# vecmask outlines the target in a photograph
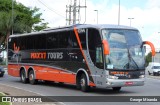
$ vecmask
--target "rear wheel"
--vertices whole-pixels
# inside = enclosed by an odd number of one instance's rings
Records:
[[[80,88],[83,92],[87,92],[89,89],[89,87],[87,83],[87,79],[85,74],[82,74],[80,80]]]
[[[112,87],[113,91],[120,91],[121,89],[121,87],[113,87],[113,89]]]
[[[29,80],[30,84],[34,85],[35,83],[36,85],[37,81],[35,78],[35,75],[32,69],[29,73]]]
[[[22,70],[21,70],[20,74],[20,78],[22,83],[28,83],[28,78],[26,77],[26,73],[24,69]]]

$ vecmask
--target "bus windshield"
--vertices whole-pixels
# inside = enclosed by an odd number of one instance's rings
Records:
[[[110,53],[109,55],[105,55],[106,67],[107,69],[126,70],[136,70],[143,69],[145,68],[144,63],[145,65],[144,52],[144,51],[141,45],[142,45],[142,40],[138,31],[137,30],[121,29],[103,29],[102,32],[103,39],[107,40],[109,44],[110,49]]]

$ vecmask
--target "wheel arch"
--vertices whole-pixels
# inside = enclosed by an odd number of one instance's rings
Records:
[[[88,74],[85,69],[81,68],[77,71],[76,76],[76,82],[77,82],[79,78],[80,80],[80,75],[85,74],[87,79],[87,84],[89,87],[89,78]]]

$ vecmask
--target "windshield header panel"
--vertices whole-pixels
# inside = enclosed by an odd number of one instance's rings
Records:
[[[137,45],[141,45],[142,43],[142,39],[138,30],[124,29],[102,29],[102,33],[103,39],[115,41],[121,43],[126,43],[129,47],[132,46]]]

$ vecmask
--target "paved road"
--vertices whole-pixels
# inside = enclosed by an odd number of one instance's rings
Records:
[[[19,78],[15,77],[12,77],[6,74],[5,74],[3,78],[0,78],[0,84],[4,84],[10,86],[17,87],[26,90],[34,92],[44,96],[160,96],[160,81],[159,77],[157,78],[152,78],[154,77],[148,78],[146,78],[146,82],[144,86],[132,87],[123,87],[120,92],[113,92],[112,89],[94,89],[93,87],[89,93],[84,93],[76,89],[76,87],[72,85],[65,85],[67,84],[60,85],[56,83],[52,83],[48,84],[44,83],[40,83],[36,85],[25,84],[21,83]],[[118,102],[119,105],[128,105],[128,103],[132,105],[138,104],[135,102]],[[147,102],[147,104],[143,102],[144,103],[139,103],[142,105],[156,105],[160,103],[158,102]],[[82,105],[82,103],[83,102],[79,103],[64,102],[64,103],[69,105],[73,105],[77,104],[78,105]],[[84,104],[95,105],[99,104],[94,102],[90,103],[83,103]],[[113,105],[113,104],[117,105],[118,104],[114,102],[110,102],[106,105]],[[103,105],[105,105],[106,103],[102,102],[104,103],[99,103]]]

